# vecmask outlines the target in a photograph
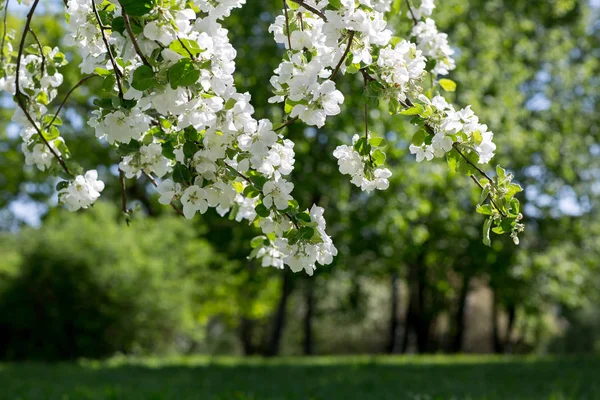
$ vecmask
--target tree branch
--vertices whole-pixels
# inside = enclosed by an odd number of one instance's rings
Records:
[[[35,41],[39,48],[42,61],[41,66],[41,74],[43,78],[43,76],[45,72],[45,65],[46,61],[45,56],[43,51],[43,47],[40,42],[37,36],[33,30],[34,29],[29,28],[29,32],[31,33],[34,38]]]
[[[292,49],[290,33],[289,21],[288,12],[287,0],[283,0],[284,9],[286,28],[286,32],[288,44],[288,48],[291,52]]]
[[[181,209],[178,208],[172,201],[170,204],[173,209],[181,216],[185,218],[185,216]],[[144,175],[150,180],[154,187],[157,187],[158,185],[155,179],[149,174],[144,171]]]
[[[323,13],[314,7],[307,4],[302,0],[290,0],[297,4],[303,7],[309,11],[317,15],[322,18],[327,23],[327,19],[324,13]]]
[[[4,53],[3,49],[4,49],[6,33],[7,29],[8,5],[10,0],[6,0],[4,8],[3,25],[3,29],[1,41],[0,46],[0,65],[3,65],[4,61]]]
[[[25,24],[19,47],[16,68],[15,91],[15,95],[18,105],[23,111],[26,117],[38,134],[55,159],[57,160],[63,169],[69,176],[73,176],[62,158],[49,143],[31,116],[26,106],[24,98],[30,99],[26,95],[21,92],[19,78],[20,75],[21,61],[24,49],[25,42],[27,34],[30,30],[30,25],[36,8],[39,3],[39,0],[35,0],[30,10],[27,15]]]
[[[137,54],[141,59],[144,64],[150,67],[151,67],[151,65],[143,54],[135,37],[131,27],[130,21],[128,15],[124,12],[124,8],[120,2],[119,0],[119,4],[121,4],[122,10],[122,14],[124,21],[125,26],[129,36],[133,44],[135,50]]]
[[[329,79],[333,80],[336,75],[349,54],[352,43],[353,45],[353,40],[355,33],[354,31],[350,30],[347,42],[347,46],[340,60]]]
[[[407,0],[407,4],[409,12],[410,13],[413,20],[414,25],[418,24],[418,21],[414,14],[410,1],[411,0]]]
[[[119,167],[119,176],[121,191],[122,208],[122,212],[127,216],[129,216],[130,212],[130,211],[127,207],[126,185],[124,171],[122,171]],[[126,222],[129,227],[131,221],[127,217]]]
[[[66,103],[66,102],[72,93],[80,86],[88,80],[99,75],[95,74],[93,74],[81,79],[66,95],[65,97],[59,106],[55,114],[50,122],[46,125],[45,129],[48,129],[52,124],[58,116],[60,112]]]
[[[104,32],[103,25],[98,12],[95,4],[95,0],[91,0],[93,10],[98,24],[100,28],[102,39],[104,43],[106,48],[112,65],[114,70],[119,92],[119,97],[123,100],[123,91],[120,78],[123,76],[117,65],[116,61],[113,55],[109,44]]]

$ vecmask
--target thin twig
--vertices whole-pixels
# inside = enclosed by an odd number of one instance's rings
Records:
[[[104,32],[102,22],[101,20],[95,4],[95,0],[91,0],[92,6],[97,22],[101,29],[101,35],[109,56],[112,65],[114,70],[115,70],[115,74],[119,92],[119,97],[123,100],[123,91],[120,78],[123,76],[117,65],[116,61],[113,55],[109,44]]]
[[[0,65],[2,65],[4,61],[4,50],[5,40],[7,29],[7,21],[9,0],[6,0],[5,5],[3,20],[3,29],[1,42],[0,47]]]
[[[365,100],[364,108],[364,112],[365,132],[365,138],[367,142],[367,144],[369,139],[368,122],[368,105],[366,101]],[[368,82],[367,76],[363,74],[363,90],[366,91]],[[369,160],[372,164],[372,159],[371,152],[369,152]]]
[[[290,33],[289,19],[288,15],[288,11],[287,0],[283,0],[284,10],[286,27],[286,31],[288,44],[288,49],[291,50],[292,50],[291,40]]]
[[[177,39],[182,46],[186,51],[192,60],[196,58],[195,57],[193,54],[179,37],[178,35],[177,38]]]
[[[29,99],[26,95],[21,92],[20,87],[20,81],[19,77],[20,75],[21,61],[24,49],[25,42],[27,34],[29,31],[31,22],[36,8],[39,3],[39,0],[35,0],[30,10],[27,15],[25,25],[21,39],[17,58],[15,86],[15,96],[18,104],[23,111],[26,117],[38,134],[46,146],[59,163],[63,169],[69,176],[73,176],[62,158],[49,143],[29,113],[23,99],[25,97]]]
[[[255,186],[251,180],[247,177],[238,171],[234,168],[230,166],[227,166],[240,177],[243,179],[251,185],[255,187]],[[284,213],[297,229],[299,229],[299,227],[296,222],[288,212]],[[261,192],[264,197],[264,194],[261,190]]]
[[[185,216],[181,209],[178,208],[172,201],[170,204],[173,209],[181,216],[185,218]],[[155,179],[149,174],[145,172],[144,173],[144,174],[151,182],[155,187],[158,187],[158,185]]]
[[[66,102],[72,93],[80,86],[88,80],[99,75],[95,74],[93,74],[81,79],[66,95],[65,97],[59,106],[55,114],[52,119],[46,126],[44,129],[48,129],[53,123],[66,103]]]
[[[294,117],[294,118],[289,119],[284,123],[276,128],[274,128],[275,133],[276,132],[290,125],[295,122],[299,119],[298,117]]]
[[[407,0],[407,4],[409,12],[410,13],[414,23],[414,25],[418,24],[418,21],[414,14],[414,13],[411,6],[410,0]]]
[[[125,26],[129,36],[133,44],[135,50],[137,54],[141,59],[144,64],[150,67],[151,67],[151,65],[143,54],[136,39],[132,30],[130,22],[129,17],[125,12],[122,12],[122,14],[124,21]],[[121,3],[119,2],[120,3],[122,8],[124,9]]]
[[[307,4],[302,0],[290,0],[297,4],[301,6],[322,18],[327,23],[327,19],[324,13],[315,8],[314,7]]]
[[[33,35],[35,41],[39,48],[42,61],[41,66],[41,74],[43,78],[43,76],[45,72],[45,65],[46,61],[45,56],[43,51],[43,47],[40,42],[37,36],[33,30],[34,29],[29,28],[29,32]]]
[[[353,30],[350,30],[347,42],[347,45],[345,50],[339,62],[336,66],[332,74],[329,79],[332,81],[345,61],[350,51],[350,49],[353,43],[353,40],[355,33]]]
[[[459,148],[458,143],[454,142],[456,143],[453,143],[453,146],[459,154],[467,163],[473,167],[484,177],[491,183],[493,182],[491,178],[487,175],[487,173],[480,168],[464,155]]]
[[[122,208],[122,212],[127,215],[129,215],[130,211],[127,207],[126,185],[125,178],[125,173],[119,167],[119,176],[121,191]],[[128,226],[130,225],[130,222],[128,218],[126,221]]]

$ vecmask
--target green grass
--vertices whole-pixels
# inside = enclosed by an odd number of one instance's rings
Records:
[[[203,358],[133,359],[120,358],[103,362],[91,361],[57,364],[26,363],[20,364],[0,364],[0,399],[38,400],[43,399],[73,400],[78,399],[127,399],[276,400],[314,400],[479,399],[600,399],[600,359],[589,357],[555,358],[535,358],[471,356],[381,357],[330,357],[270,359]]]

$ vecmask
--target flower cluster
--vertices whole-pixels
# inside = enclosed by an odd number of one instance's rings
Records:
[[[487,125],[479,123],[479,120],[469,106],[458,111],[441,96],[439,95],[430,100],[422,95],[417,98],[422,102],[414,108],[423,117],[427,127],[430,131],[431,136],[427,136],[427,132],[420,131],[413,138],[409,151],[416,156],[417,161],[430,160],[436,157],[442,157],[452,150],[454,143],[459,144],[469,151],[473,151],[478,157],[478,163],[485,164],[489,162],[494,155],[496,145],[492,142],[493,133],[489,131]]]
[[[92,205],[100,196],[100,192],[103,191],[105,185],[102,181],[98,180],[98,175],[96,170],[90,170],[83,175],[79,175],[71,182],[69,182],[66,188],[59,190],[59,198],[67,207],[69,211],[75,211],[81,208],[85,209]]]
[[[368,193],[375,189],[384,190],[389,187],[389,183],[388,178],[392,175],[390,170],[386,168],[378,168],[375,166],[383,164],[385,157],[380,150],[372,150],[374,143],[381,143],[381,139],[371,140],[370,144],[364,139],[354,134],[353,141],[353,147],[345,145],[338,146],[332,154],[338,159],[338,165],[341,173],[352,177],[351,182],[362,190]]]
[[[449,47],[447,33],[438,32],[434,19],[428,18],[424,21],[420,21],[413,27],[412,36],[416,38],[416,42],[419,50],[429,59],[434,61],[435,65],[431,71],[435,75],[446,75],[455,68],[455,62],[452,56],[455,52]]]

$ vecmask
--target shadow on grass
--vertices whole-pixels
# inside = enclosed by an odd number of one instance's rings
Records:
[[[600,359],[580,357],[576,358],[543,360],[493,359],[481,361],[458,358],[456,362],[450,357],[426,360],[381,357],[373,359],[312,359],[222,362],[185,365],[103,364],[86,365],[68,364],[9,364],[0,366],[0,399],[36,400],[41,399],[128,399],[284,400],[309,399],[313,400],[466,399],[600,399]]]

